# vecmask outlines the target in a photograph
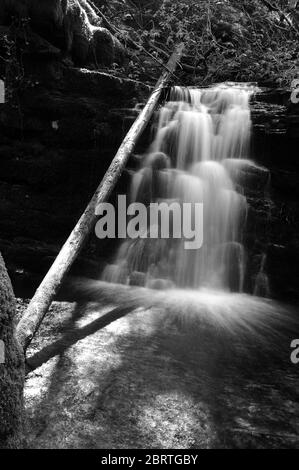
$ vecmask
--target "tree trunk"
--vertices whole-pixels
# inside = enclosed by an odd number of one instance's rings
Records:
[[[1,254],[0,255],[0,449],[17,448],[21,445],[23,421],[23,396],[24,374],[24,359],[23,352],[16,339],[14,334],[15,330],[14,326],[16,310],[15,305],[15,300],[11,284]]]

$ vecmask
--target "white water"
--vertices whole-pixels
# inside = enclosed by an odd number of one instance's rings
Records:
[[[242,181],[258,171],[267,186],[268,174],[266,169],[257,166],[250,158],[251,115],[249,103],[253,88],[245,86],[222,86],[206,90],[192,90],[176,87],[172,89],[170,100],[160,110],[157,121],[155,137],[139,168],[134,173],[129,194],[132,202],[137,201],[148,205],[154,201],[202,202],[204,206],[204,240],[203,247],[195,251],[184,250],[184,240],[150,239],[124,240],[112,264],[107,266],[100,281],[83,282],[78,288],[84,291],[88,299],[105,306],[110,304],[121,309],[141,310],[166,325],[173,322],[183,327],[190,327],[193,333],[205,326],[232,337],[249,344],[252,337],[254,346],[263,345],[271,351],[281,344],[289,354],[290,342],[298,328],[298,318],[293,310],[274,301],[261,298],[269,295],[269,284],[265,269],[266,257],[262,258],[252,295],[243,293],[243,286],[246,269],[246,254],[242,241],[246,226],[247,202],[238,175]]]
[[[203,90],[174,87],[170,94],[170,100],[160,109],[155,138],[148,152],[143,158],[141,167],[133,175],[130,193],[131,202],[141,202],[148,205],[152,202],[203,202],[204,217],[203,224],[204,240],[203,247],[197,250],[185,250],[183,240],[148,239],[126,240],[121,246],[113,264],[106,268],[102,279],[111,282],[128,283],[163,288],[175,287],[196,289],[206,288],[238,292],[242,292],[246,265],[246,255],[242,242],[242,237],[246,221],[247,203],[241,188],[237,191],[231,176],[242,166],[242,162],[247,163],[250,157],[251,120],[249,103],[253,88],[249,86],[221,85],[211,89]]]

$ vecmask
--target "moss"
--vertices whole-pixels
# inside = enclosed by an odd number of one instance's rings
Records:
[[[76,65],[81,66],[87,65],[90,63],[98,65],[102,64],[108,65],[116,61],[122,63],[124,56],[123,49],[119,41],[106,29],[101,27],[102,20],[97,14],[95,10],[84,0],[1,0],[0,7],[0,25],[9,25],[13,16],[26,17],[30,18],[30,24],[33,30],[57,47],[61,48],[64,54],[71,56]]]
[[[0,340],[5,344],[5,363],[0,365],[0,448],[16,448],[21,445],[23,418],[23,395],[24,373],[24,360],[23,353],[17,342],[14,333],[14,326],[16,309],[15,300],[11,284],[5,266],[2,256],[0,254]]]
[[[92,40],[89,52],[90,56],[90,61],[96,61],[96,63],[108,65],[114,62],[122,62],[123,49],[119,41],[105,28],[100,27],[96,28],[93,28]]]
[[[85,2],[79,2],[75,0],[70,0],[66,14],[66,35],[68,39],[67,49],[75,63],[81,67],[87,64],[102,65],[108,65],[114,62],[122,63],[124,58],[124,51],[122,46],[118,40],[105,28],[98,26],[101,22],[99,18],[97,23],[93,18],[92,24],[90,21],[90,13],[85,6]]]

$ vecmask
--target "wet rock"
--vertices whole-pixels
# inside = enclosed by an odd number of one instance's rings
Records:
[[[278,105],[284,105],[284,106],[288,105],[290,100],[291,91],[290,89],[280,88],[271,89],[269,88],[262,88],[261,90],[254,95],[253,101],[265,103],[267,103],[271,105],[275,104]]]
[[[248,253],[246,288],[252,293],[259,285],[261,293],[266,291],[266,274],[268,278],[272,296],[289,301],[299,301],[298,256],[298,248],[296,244],[299,234],[298,186],[299,172],[298,154],[299,142],[299,108],[290,103],[291,90],[268,90],[255,96],[252,101],[253,139],[253,153],[256,164],[269,169],[269,183],[265,194],[261,194],[260,185],[254,176],[247,198],[249,206],[244,242]],[[264,268],[261,272],[261,260],[266,254],[266,260]]]
[[[254,129],[259,132],[269,135],[282,135],[286,134],[292,138],[298,138],[299,132],[299,122],[298,118],[299,114],[299,105],[291,102],[291,89],[276,89],[274,90],[264,90],[254,96],[251,103],[252,111],[252,117],[254,125]]]
[[[243,188],[252,190],[257,191],[266,190],[269,183],[270,173],[268,169],[256,164],[249,160],[245,160],[227,159],[224,161],[224,165],[234,182],[239,185]]]
[[[261,297],[267,298],[270,297],[270,293],[269,278],[267,274],[262,272],[259,272],[255,279],[254,295]]]
[[[130,276],[129,281],[129,285],[133,286],[144,287],[146,282],[146,276],[144,273],[138,272],[133,272]]]
[[[298,178],[299,177],[298,172],[291,171],[287,171],[283,169],[272,168],[271,173],[271,189],[285,197],[292,198],[299,197],[299,193]]]
[[[299,258],[299,245],[296,250],[295,247],[272,244],[268,246],[267,257],[267,271],[270,277],[272,291],[275,296],[284,298],[287,301],[298,300],[299,296],[298,294],[299,276],[298,270]]]
[[[286,106],[278,105],[270,103],[259,103],[252,102],[252,118],[255,130],[263,131],[268,134],[273,134],[278,133],[282,134],[286,133],[287,129],[287,119],[286,121],[287,110]]]

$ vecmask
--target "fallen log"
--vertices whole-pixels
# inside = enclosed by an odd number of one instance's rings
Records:
[[[40,326],[53,300],[57,294],[67,274],[95,225],[97,218],[95,211],[98,204],[107,201],[119,178],[139,138],[150,120],[155,109],[158,104],[163,90],[169,83],[183,52],[184,46],[180,44],[170,58],[166,66],[167,70],[163,72],[155,87],[155,88],[146,105],[134,123],[126,136],[99,186],[84,212],[79,220],[35,294],[20,321],[17,327],[17,337],[25,352]]]

